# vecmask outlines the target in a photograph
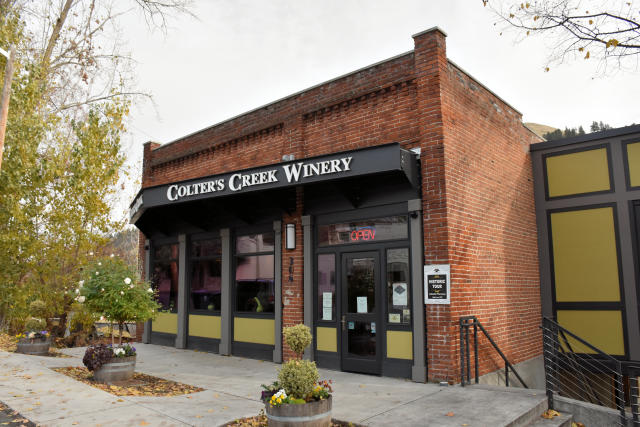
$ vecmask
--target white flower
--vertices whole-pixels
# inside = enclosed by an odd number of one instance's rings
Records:
[[[102,266],[102,263],[100,262],[98,262],[98,266]]]
[[[149,288],[148,291],[149,293],[153,293],[153,289],[151,288]]]
[[[79,288],[82,288],[84,284],[84,280],[80,280],[82,281],[79,281]]]
[[[35,332],[31,332],[28,334],[28,338],[31,339],[35,338]]]
[[[120,291],[120,294],[123,295],[124,295],[124,291]]]
[[[116,356],[120,356],[125,354],[125,350],[122,348],[116,348],[115,350],[114,348],[114,353]]]
[[[103,288],[101,288],[101,292],[104,292],[105,289]]]
[[[287,397],[286,393],[284,389],[280,389],[275,395],[275,398],[280,398],[285,399]]]
[[[100,274],[99,273],[97,270],[95,273],[96,276]]]
[[[78,299],[78,302],[83,303],[85,302],[86,298],[85,296],[80,296],[76,299]]]
[[[93,252],[89,252],[89,255],[92,256],[95,254]]]
[[[134,284],[132,284],[128,287],[131,289],[135,288],[134,287]]]
[[[78,294],[80,293],[80,290],[79,289],[75,289],[75,293]]]
[[[128,277],[124,279],[124,283],[127,285],[129,285],[131,283],[131,279]]]
[[[110,253],[110,258],[113,258],[114,256],[113,252],[111,255]]]

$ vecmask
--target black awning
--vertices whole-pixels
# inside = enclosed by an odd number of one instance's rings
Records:
[[[415,188],[420,188],[419,169],[415,154],[401,148],[398,143],[292,161],[266,166],[151,187],[141,190],[131,205],[130,210],[131,222],[135,224],[144,232],[144,223],[149,220],[145,212],[153,210],[164,216],[163,223],[167,220],[184,221],[186,210],[193,212],[195,207],[201,208],[206,207],[223,210],[236,211],[233,207],[243,195],[248,197],[242,205],[246,206],[246,202],[266,199],[270,201],[267,205],[280,205],[290,198],[290,192],[285,190],[301,185],[331,182],[337,183],[341,180],[366,179],[366,175],[374,175],[398,172]],[[215,200],[215,205],[211,204]]]

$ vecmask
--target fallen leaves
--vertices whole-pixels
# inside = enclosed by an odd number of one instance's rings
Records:
[[[118,382],[113,384],[105,384],[94,381],[91,373],[85,367],[66,367],[62,368],[52,368],[57,372],[61,373],[77,380],[113,394],[117,396],[174,396],[188,394],[202,391],[205,389],[140,373],[134,373],[134,376],[130,380]],[[188,399],[192,396],[186,396]],[[118,399],[119,402],[124,400]]]
[[[447,417],[453,417],[455,415],[453,411],[452,413],[451,411],[445,414]]]
[[[552,409],[548,409],[540,416],[543,418],[547,419],[551,419],[555,417],[560,416],[560,413]]]

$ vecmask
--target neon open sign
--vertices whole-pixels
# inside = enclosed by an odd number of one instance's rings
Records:
[[[359,241],[366,241],[375,240],[375,236],[376,232],[375,227],[371,226],[365,226],[363,227],[359,227],[354,230],[350,233],[350,241],[354,242]]]

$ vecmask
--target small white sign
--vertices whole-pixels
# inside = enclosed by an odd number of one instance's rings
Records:
[[[323,313],[322,320],[333,320],[332,317],[332,296],[333,296],[331,292],[323,292]]]
[[[364,297],[357,297],[357,313],[367,313],[367,298],[366,296]]]
[[[327,307],[330,308],[332,307],[332,293],[330,292],[323,292],[323,307]]]
[[[407,306],[408,302],[408,298],[407,283],[393,283],[392,287],[393,291],[392,304],[397,307],[402,307]]]
[[[389,323],[400,323],[401,319],[401,315],[398,313],[389,313]]]
[[[424,265],[424,288],[425,304],[450,304],[450,264],[442,264],[438,265]]]

